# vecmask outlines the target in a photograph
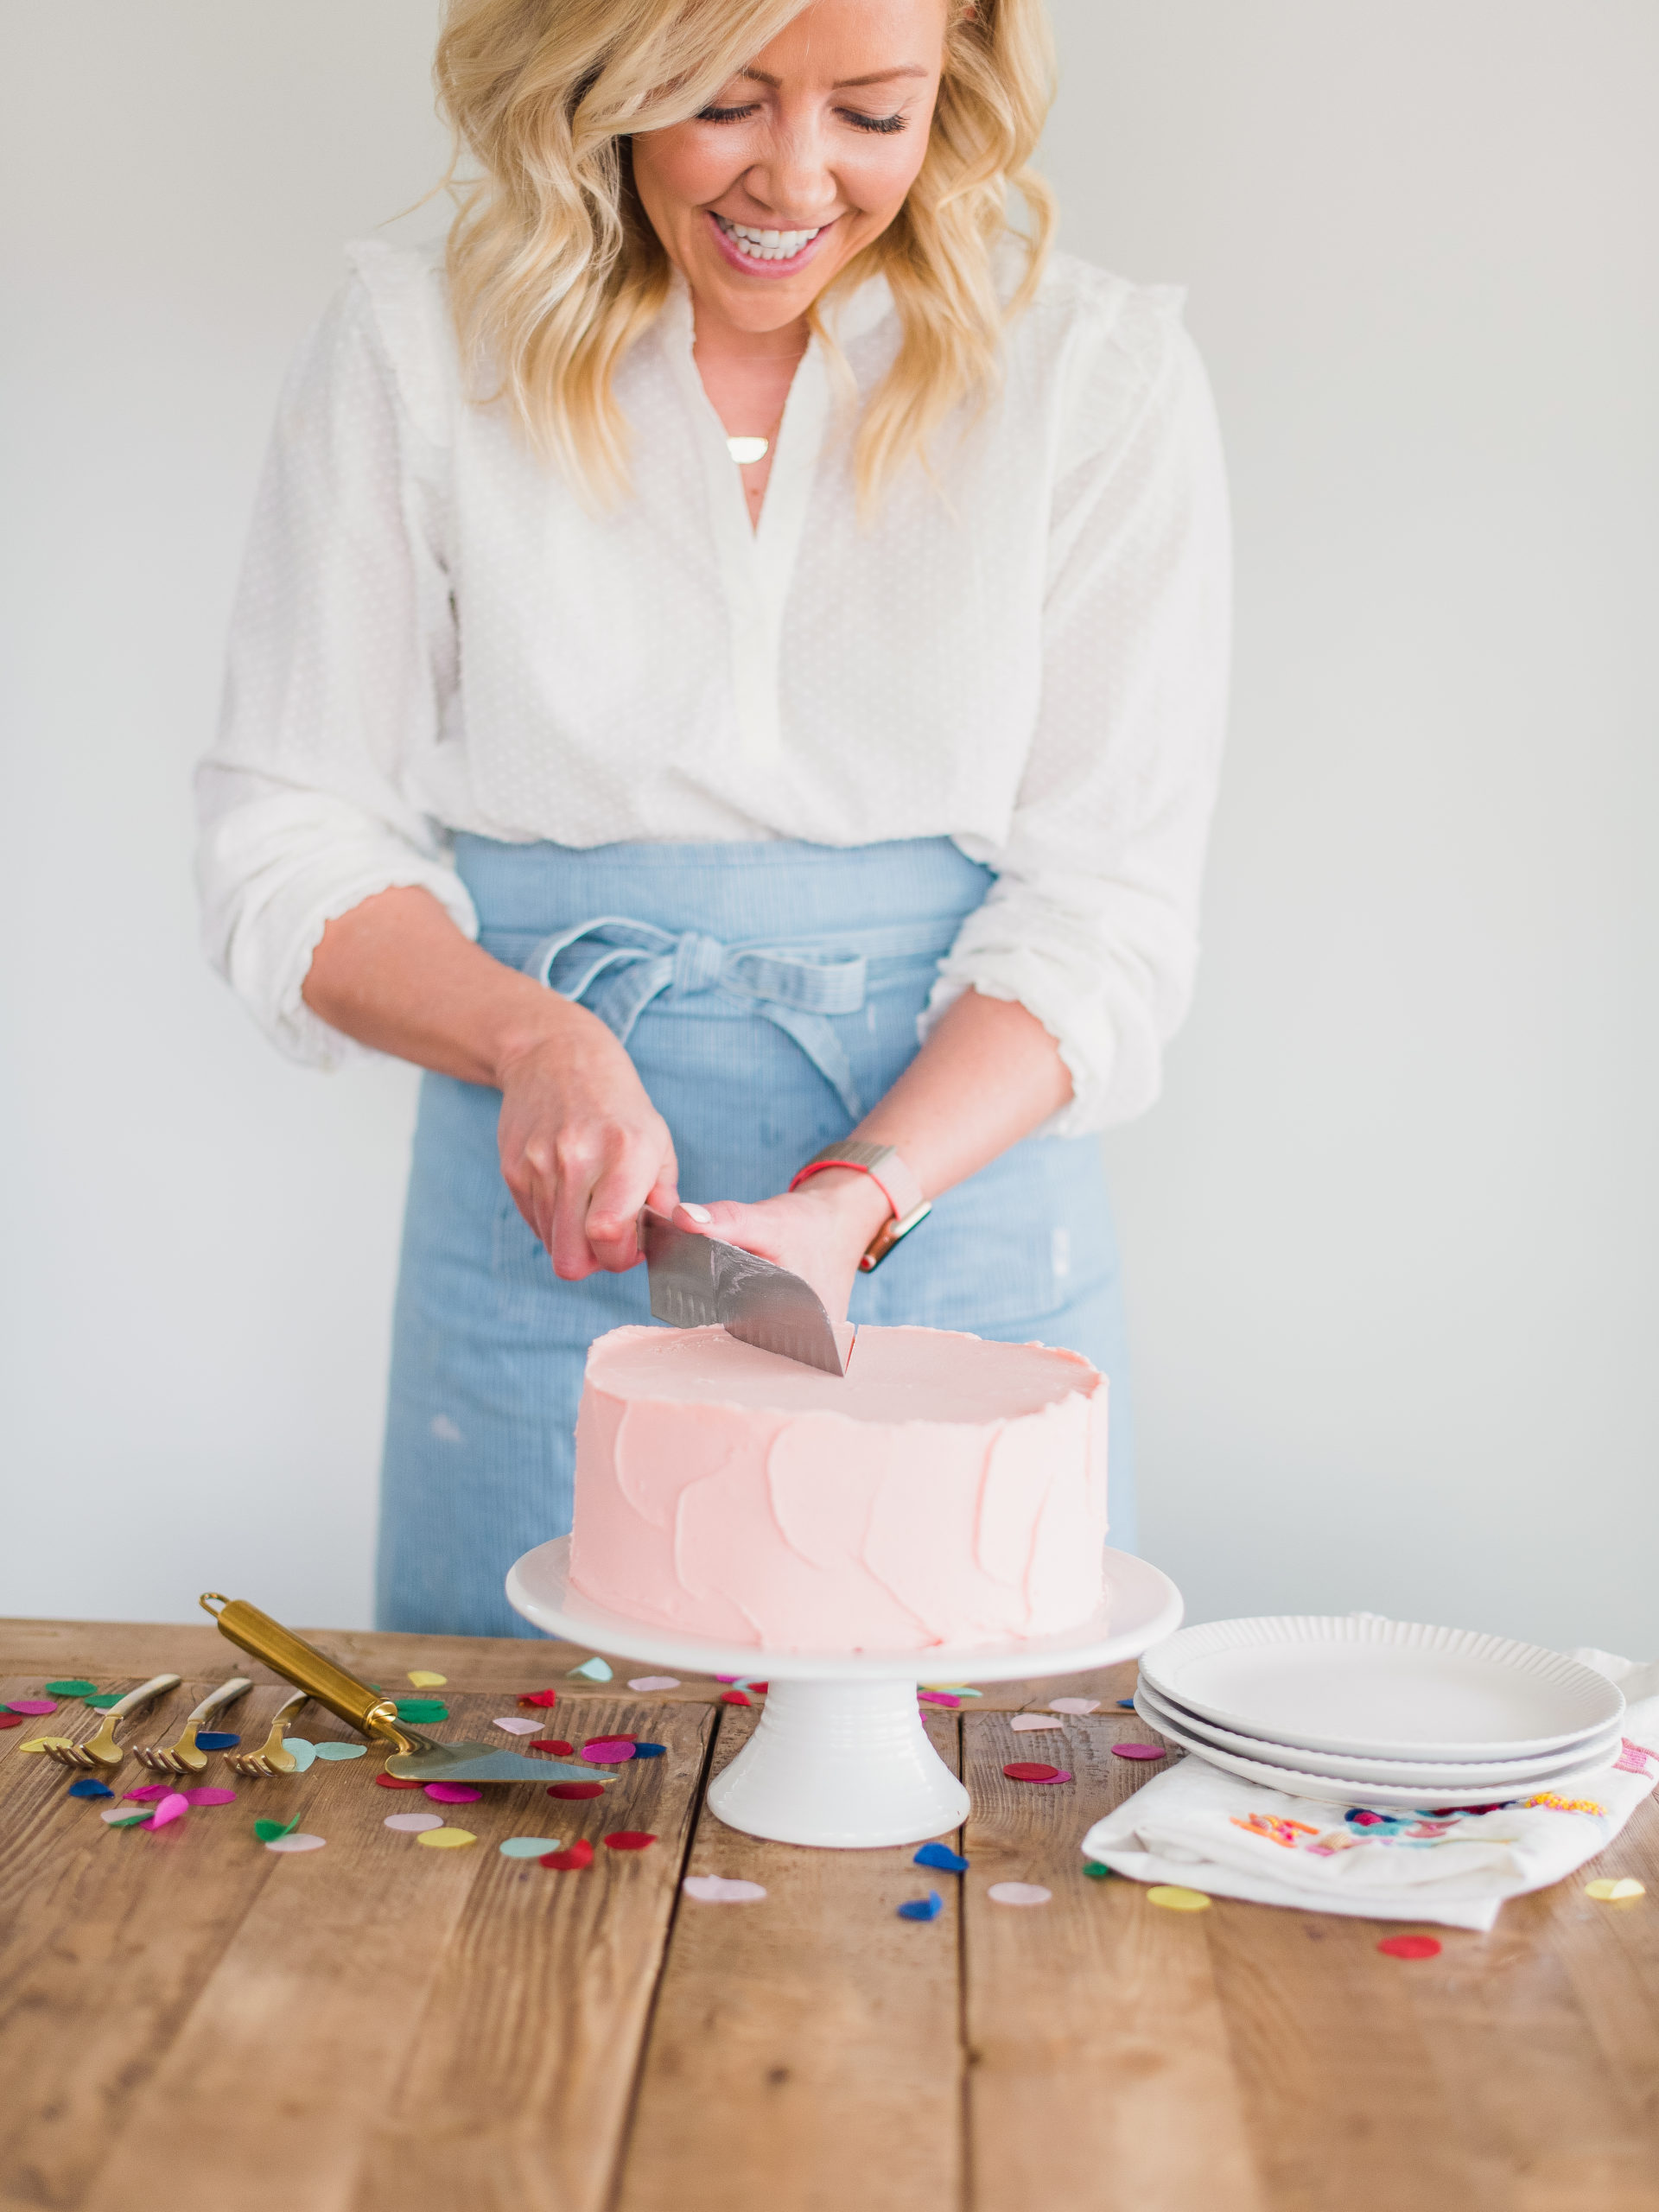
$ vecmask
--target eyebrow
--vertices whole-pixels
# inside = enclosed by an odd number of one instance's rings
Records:
[[[830,88],[836,90],[867,87],[903,78],[925,79],[930,72],[918,65],[902,65],[893,68],[849,79],[838,80]],[[747,68],[737,73],[743,77],[776,89],[780,80],[767,73],[753,68]]]

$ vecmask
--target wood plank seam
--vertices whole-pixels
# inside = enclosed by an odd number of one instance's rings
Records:
[[[622,2189],[639,2099],[645,2068],[667,1964],[684,1897],[683,1884],[696,1840],[698,1818],[696,1811],[687,1821],[671,1904],[640,2032],[633,2052],[630,2085],[623,2121],[618,2132],[613,2169],[605,2198],[607,2212],[614,2212]],[[715,1706],[715,1725],[708,1731],[702,1767],[692,1797],[693,1806],[700,1809],[704,1803],[721,1735],[734,1708],[722,1705]]]

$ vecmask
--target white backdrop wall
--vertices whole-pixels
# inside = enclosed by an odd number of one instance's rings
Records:
[[[1046,150],[1072,247],[1137,279],[1184,281],[1224,417],[1239,526],[1239,634],[1233,751],[1215,840],[1201,994],[1155,1113],[1109,1141],[1134,1300],[1145,1548],[1183,1583],[1192,1613],[1359,1607],[1647,1653],[1658,1646],[1655,1249],[1655,515],[1659,512],[1659,144],[1649,125],[1659,20],[1646,0],[1401,0],[1384,11],[1349,0],[1057,0],[1064,88]],[[4,759],[1,1611],[182,1618],[208,1583],[310,1622],[365,1623],[388,1314],[414,1084],[393,1065],[326,1080],[282,1064],[198,961],[187,775],[213,724],[223,634],[255,474],[285,357],[338,278],[339,249],[425,192],[446,152],[429,104],[431,0],[0,2]]]

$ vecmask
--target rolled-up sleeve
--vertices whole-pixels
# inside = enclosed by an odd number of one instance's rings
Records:
[[[1188,1010],[1196,969],[1200,881],[1224,732],[1230,650],[1230,544],[1226,487],[1215,410],[1200,359],[1180,322],[1178,292],[1142,291],[1083,365],[1052,511],[1039,719],[1005,845],[981,854],[998,872],[986,902],[968,918],[942,968],[924,1026],[965,990],[1025,1005],[1055,1038],[1073,1083],[1073,1098],[1043,1133],[1081,1136],[1137,1116],[1159,1095],[1163,1047]]]
[[[436,824],[409,798],[410,762],[436,743],[455,674],[454,617],[443,555],[440,459],[402,401],[365,282],[358,276],[344,289],[302,349],[286,383],[258,494],[233,620],[219,734],[197,772],[199,884],[205,950],[267,1033],[293,1058],[327,1068],[359,1049],[310,1012],[301,991],[325,924],[383,888],[415,884],[430,890],[468,936],[476,936],[476,917]]]

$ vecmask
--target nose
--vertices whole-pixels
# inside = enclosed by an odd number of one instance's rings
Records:
[[[840,195],[830,155],[828,135],[819,120],[810,113],[781,114],[773,124],[763,155],[744,175],[745,189],[776,219],[779,227],[810,229],[830,219],[837,209]]]

